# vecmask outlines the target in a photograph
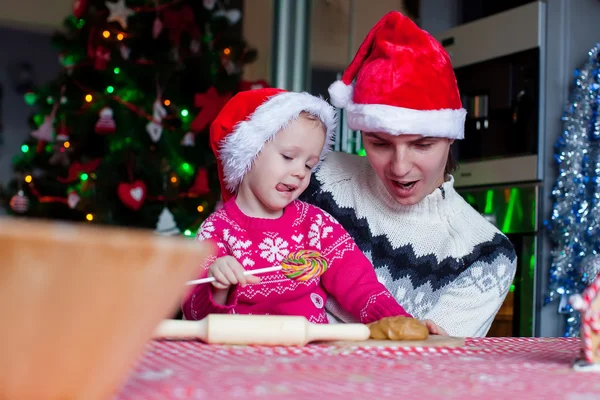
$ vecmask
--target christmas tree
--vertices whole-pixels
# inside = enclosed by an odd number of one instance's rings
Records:
[[[555,159],[558,169],[558,174],[552,193],[554,202],[551,217],[547,224],[552,242],[549,288],[545,304],[558,300],[558,312],[564,316],[565,324],[564,336],[577,338],[580,334],[580,314],[569,302],[570,296],[581,293],[593,282],[600,270],[600,121],[599,117],[600,103],[600,43],[589,51],[587,60],[575,70],[569,99],[562,118],[563,124],[562,132],[555,145]]]
[[[244,82],[241,77],[242,67],[256,58],[256,52],[248,47],[241,37],[241,1],[191,0],[74,0],[72,15],[66,18],[63,29],[54,35],[53,42],[57,46],[62,72],[56,80],[26,93],[25,101],[36,108],[30,121],[32,132],[13,161],[14,178],[5,190],[9,213],[32,217],[155,229],[165,235],[180,234],[193,235],[204,218],[213,211],[220,196],[214,157],[209,145],[208,130],[211,122],[224,104],[237,91],[266,86],[264,82]]]

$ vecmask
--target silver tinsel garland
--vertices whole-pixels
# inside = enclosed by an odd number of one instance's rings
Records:
[[[599,44],[590,50],[588,60],[576,70],[568,104],[563,117],[563,131],[555,146],[555,159],[558,165],[558,175],[552,194],[554,202],[553,210],[548,226],[553,244],[549,281],[549,288],[546,304],[559,299],[558,312],[565,316],[566,324],[564,336],[573,337],[579,336],[580,315],[567,303],[570,295],[582,292],[589,283],[593,280],[600,269],[600,122],[598,118],[600,78]]]

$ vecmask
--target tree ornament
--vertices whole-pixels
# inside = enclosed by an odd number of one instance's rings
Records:
[[[95,51],[94,56],[94,68],[97,70],[102,71],[106,70],[108,63],[111,59],[111,55],[109,50],[102,46],[98,46]]]
[[[150,137],[153,142],[158,142],[162,134],[163,128],[161,124],[164,117],[166,117],[167,113],[166,109],[163,106],[161,99],[157,98],[153,105],[153,120],[147,124],[146,129]]]
[[[224,18],[228,21],[230,25],[234,25],[238,23],[241,19],[242,15],[241,11],[237,9],[233,9],[227,10],[222,9],[217,11],[214,14],[215,17],[220,17]]]
[[[51,113],[44,117],[44,122],[38,128],[38,129],[32,132],[31,135],[38,140],[43,141],[50,142],[54,140],[54,122],[57,109],[59,104],[55,104],[52,109]]]
[[[163,24],[159,17],[160,1],[158,0],[154,0],[154,3],[156,11],[156,15],[153,24],[152,35],[154,39],[157,39],[160,35],[163,29]]]
[[[203,0],[203,6],[207,9],[212,11],[215,6],[216,0]]]
[[[163,29],[163,24],[159,17],[157,15],[153,23],[152,35],[154,39],[157,39],[160,35]]]
[[[53,141],[54,137],[54,127],[53,129],[54,116],[49,115],[44,118],[44,123],[36,130],[31,133],[33,137],[39,140],[49,142]]]
[[[23,190],[19,190],[10,200],[9,205],[12,210],[16,213],[22,214],[27,212],[30,206],[30,202],[28,198],[24,194]]]
[[[121,25],[122,29],[126,30],[128,26],[127,23],[128,18],[134,15],[134,11],[126,7],[125,0],[119,0],[116,2],[105,2],[106,7],[109,9],[109,15],[106,22],[116,22]]]
[[[214,87],[210,87],[206,93],[195,94],[195,106],[202,109],[201,110],[192,122],[190,127],[193,132],[201,132],[213,121],[224,106],[231,97],[231,93],[225,93],[224,95],[220,95]]]
[[[155,143],[159,141],[162,135],[162,130],[163,130],[162,126],[154,121],[152,121],[147,124],[146,129],[151,139]]]
[[[236,74],[240,72],[240,69],[234,61],[229,57],[225,55],[224,54],[221,58],[221,63],[228,75],[232,75]]]
[[[190,51],[195,54],[199,53],[201,49],[201,45],[200,41],[196,40],[197,39],[192,39],[190,42]]]
[[[75,190],[70,190],[67,197],[67,202],[68,206],[72,209],[76,208],[80,201],[80,197]]]
[[[87,11],[89,0],[74,0],[72,8],[73,14],[78,19],[83,17]]]
[[[104,135],[109,134],[113,134],[116,130],[116,126],[115,122],[113,118],[113,111],[110,107],[105,107],[101,109],[99,114],[99,118],[95,126],[95,132]]]
[[[144,182],[140,180],[130,183],[121,183],[118,185],[117,192],[119,198],[125,206],[135,211],[139,210],[143,204],[146,197],[146,186]]]
[[[187,132],[184,136],[181,142],[181,145],[185,147],[194,147],[195,145],[195,136],[193,132]]]
[[[120,48],[120,53],[123,60],[128,60],[130,56],[131,53],[131,49],[124,45],[121,45]]]
[[[69,130],[64,120],[65,119],[62,119],[59,125],[58,130],[56,133],[56,141],[63,142],[64,142],[68,141],[70,137],[69,132]]]
[[[180,235],[180,230],[179,230],[175,221],[173,215],[167,207],[164,207],[159,217],[156,227],[155,233],[162,236],[175,236]]]
[[[200,196],[210,193],[210,189],[208,181],[208,173],[205,168],[201,168],[198,172],[195,179],[194,183],[189,190],[190,193]]]
[[[179,47],[182,33],[186,32],[193,39],[200,39],[201,33],[197,26],[192,7],[186,3],[180,9],[168,8],[163,11],[163,20],[164,26],[168,31],[170,41],[175,47]]]
[[[71,183],[75,181],[79,180],[82,174],[89,174],[93,172],[97,169],[100,164],[102,160],[98,158],[82,164],[78,161],[74,161],[69,167],[67,177],[57,177],[57,180],[62,183]]]

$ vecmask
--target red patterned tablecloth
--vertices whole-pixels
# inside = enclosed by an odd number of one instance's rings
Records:
[[[363,399],[374,400],[379,398],[418,399],[600,399],[600,372],[574,372],[570,367],[579,354],[579,340],[560,338],[487,338],[483,339],[468,339],[465,348],[347,348],[319,345],[300,347],[280,347],[207,345],[197,342],[152,342],[116,399],[263,399]]]

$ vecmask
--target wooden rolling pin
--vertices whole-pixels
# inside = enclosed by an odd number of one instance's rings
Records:
[[[154,339],[198,339],[210,344],[263,345],[297,345],[302,346],[315,341],[360,341],[367,340],[371,334],[369,328],[363,324],[316,324],[308,322],[306,318],[301,316],[273,316],[229,314],[211,314],[199,321],[173,320],[165,320],[161,322],[154,332]]]

